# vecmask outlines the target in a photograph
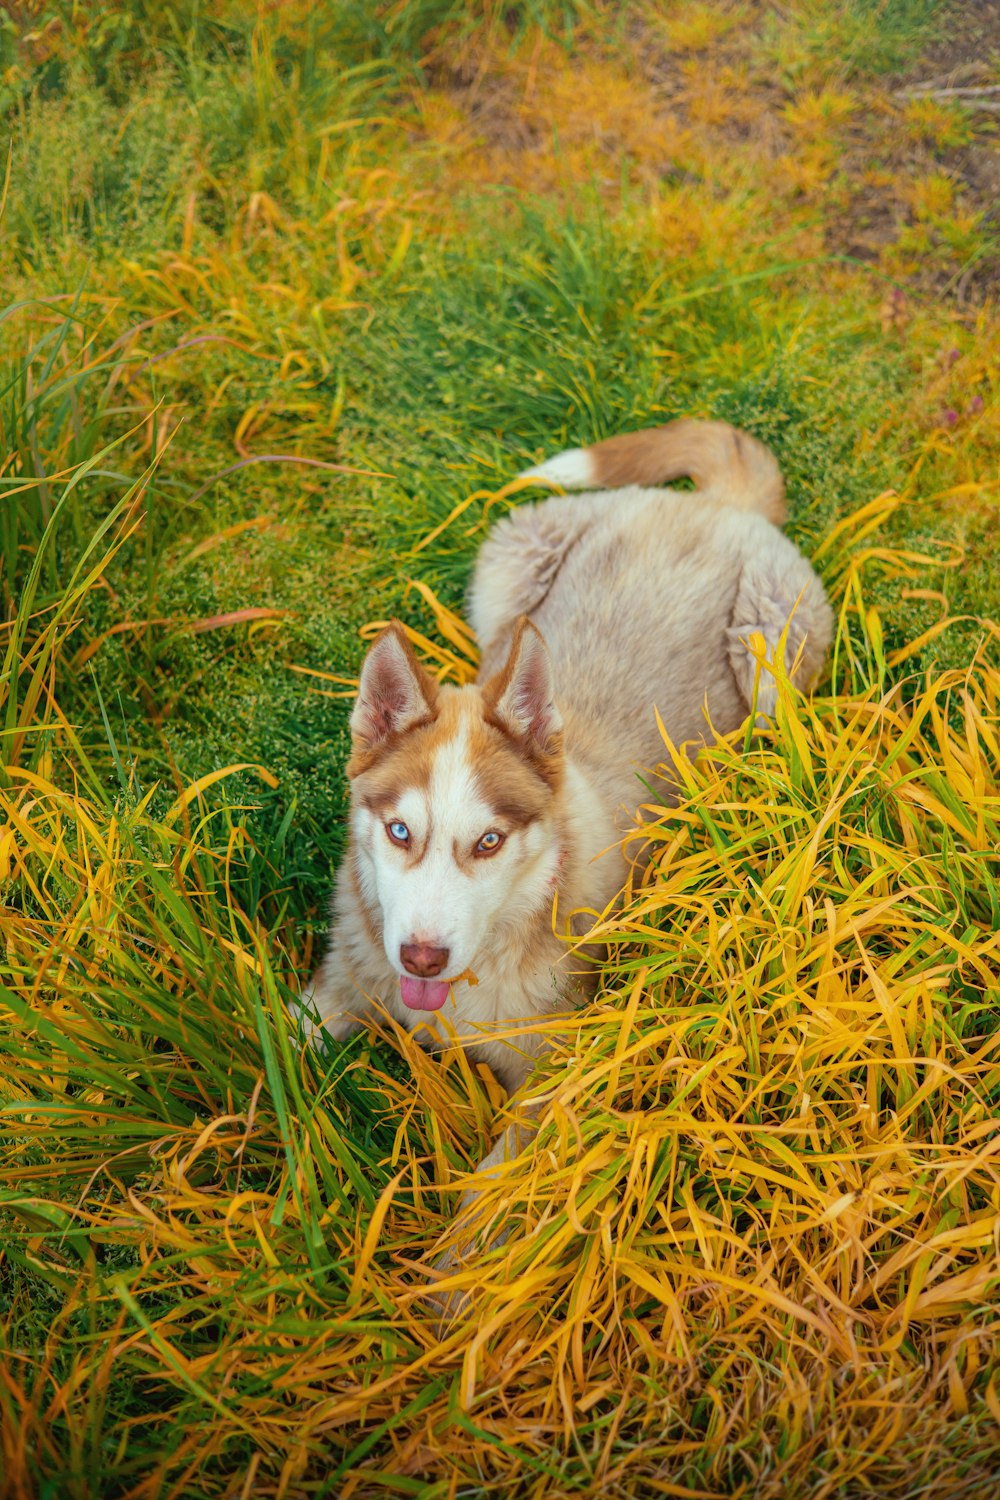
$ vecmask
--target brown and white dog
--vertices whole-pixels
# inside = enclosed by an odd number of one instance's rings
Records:
[[[674,744],[703,740],[742,725],[755,699],[758,715],[775,709],[774,677],[760,670],[746,642],[760,634],[773,654],[784,631],[786,660],[806,687],[816,678],[831,636],[833,618],[820,581],[792,543],[777,529],[784,517],[783,484],[774,456],[761,443],[723,423],[685,420],[563,453],[526,474],[542,483],[592,491],[519,507],[494,526],[480,553],[469,594],[469,613],[483,652],[478,682],[462,688],[438,685],[415,659],[401,626],[389,625],[367,652],[351,722],[351,839],[335,892],[329,950],[303,998],[303,1010],[342,1039],[379,1003],[431,1048],[460,1041],[512,1091],[522,1083],[545,1040],[538,1030],[506,1041],[493,1033],[575,1006],[593,982],[552,916],[603,911],[622,889],[629,869],[620,843],[643,793],[637,776],[665,759],[655,709]],[[521,1142],[512,1128],[482,1165],[493,1166]],[[652,487],[682,476],[695,479],[694,493]]]

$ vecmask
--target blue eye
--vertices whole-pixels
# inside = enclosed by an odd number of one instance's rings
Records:
[[[400,821],[394,821],[386,824],[386,829],[391,840],[396,844],[404,847],[409,844],[410,834],[409,830],[406,824]]]
[[[504,836],[500,833],[496,831],[488,831],[480,840],[476,847],[476,853],[489,854],[495,852],[501,845],[504,841]]]

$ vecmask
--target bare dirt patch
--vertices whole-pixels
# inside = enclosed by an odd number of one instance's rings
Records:
[[[517,57],[498,52],[489,62],[437,58],[431,84],[461,123],[463,158],[471,174],[531,192],[547,193],[559,177],[555,158],[561,153],[615,197],[624,167],[654,193],[661,184],[702,184],[713,197],[739,179],[781,203],[787,226],[812,224],[822,250],[863,262],[919,294],[943,295],[953,302],[978,304],[1000,291],[1000,0],[954,5],[941,23],[941,37],[905,70],[895,75],[853,76],[837,57],[796,77],[770,63],[765,31],[768,7],[758,7],[703,46],[675,48],[668,30],[641,14],[630,16],[616,58],[618,77],[606,87],[600,79],[604,58],[600,41],[580,35],[573,58],[543,40]],[[578,92],[567,91],[566,76],[579,78]],[[552,88],[563,90],[555,108]]]

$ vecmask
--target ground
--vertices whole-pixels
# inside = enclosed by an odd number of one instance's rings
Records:
[[[21,0],[0,17],[0,100],[12,142],[0,192],[0,462],[4,635],[0,840],[3,1185],[0,1189],[0,1491],[11,1496],[588,1495],[986,1497],[1000,1472],[996,1368],[998,823],[997,744],[1000,5],[908,0],[684,0],[354,4]],[[297,1053],[284,1006],[315,961],[343,834],[347,707],[365,642],[383,619],[401,616],[439,676],[467,675],[474,653],[455,621],[474,550],[518,469],[562,447],[680,415],[724,416],[770,442],[788,479],[792,535],[816,562],[838,611],[838,642],[813,702],[782,689],[775,724],[685,768],[689,798],[672,812],[637,785],[654,876],[603,929],[611,954],[600,1000],[567,1027],[542,1087],[553,1091],[536,1151],[511,1166],[488,1203],[520,1232],[465,1272],[475,1309],[442,1338],[424,1292],[471,1167],[487,1147],[504,1104],[494,1080],[455,1057],[433,1062],[389,1026],[322,1056]]]

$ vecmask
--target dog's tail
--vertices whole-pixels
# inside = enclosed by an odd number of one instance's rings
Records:
[[[569,489],[605,490],[629,485],[657,486],[684,476],[692,478],[702,499],[738,509],[758,511],[779,526],[785,518],[784,483],[774,455],[762,442],[724,422],[681,419],[663,426],[620,435],[584,448],[568,449],[520,475]]]

